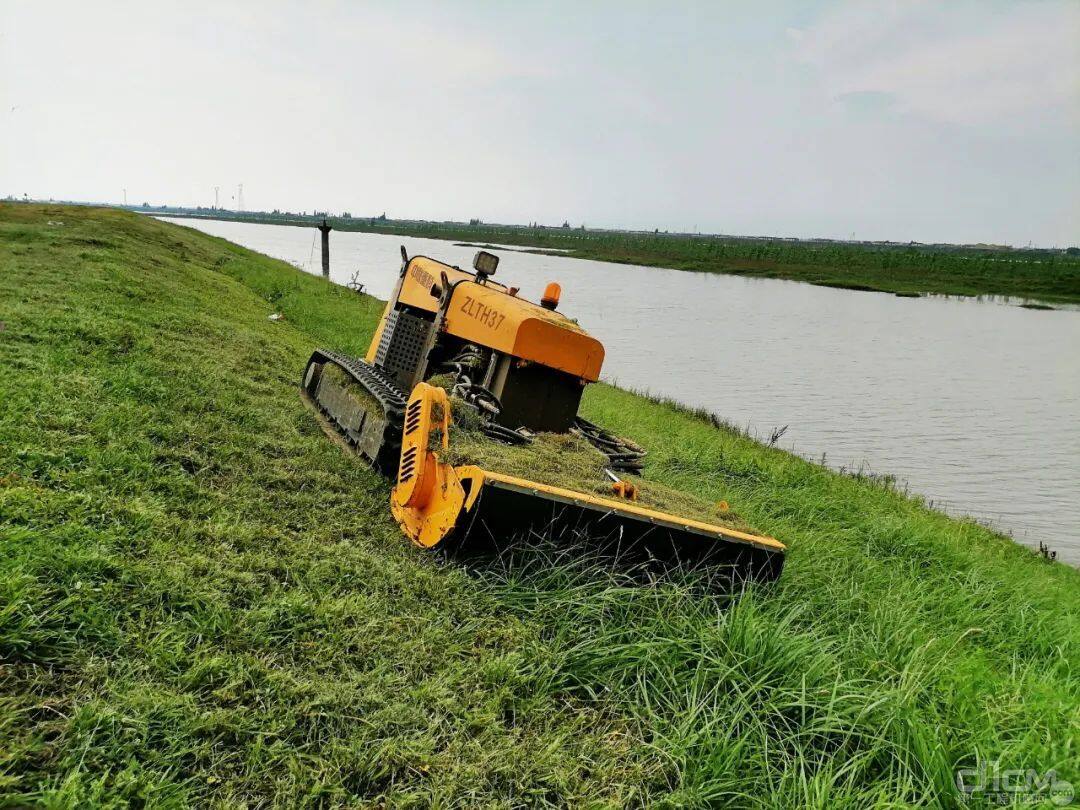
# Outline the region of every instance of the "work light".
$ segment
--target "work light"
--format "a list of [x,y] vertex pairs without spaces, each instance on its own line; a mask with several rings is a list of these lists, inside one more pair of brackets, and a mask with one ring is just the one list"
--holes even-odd
[[499,257],[491,253],[484,251],[478,251],[475,255],[473,261],[473,266],[477,273],[488,276],[493,275],[496,271],[499,261]]

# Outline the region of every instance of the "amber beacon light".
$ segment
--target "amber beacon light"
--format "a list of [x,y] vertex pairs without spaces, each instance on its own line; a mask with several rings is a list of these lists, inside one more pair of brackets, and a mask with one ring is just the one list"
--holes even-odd
[[541,306],[549,310],[555,310],[559,303],[561,291],[560,285],[555,282],[551,282],[546,285],[545,290],[540,302]]

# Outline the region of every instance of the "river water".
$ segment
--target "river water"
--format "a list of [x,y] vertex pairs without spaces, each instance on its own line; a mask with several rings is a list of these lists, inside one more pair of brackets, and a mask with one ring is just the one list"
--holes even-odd
[[[522,295],[537,301],[547,281],[559,281],[563,290],[560,310],[581,322],[606,345],[605,379],[705,408],[762,437],[787,426],[777,445],[833,466],[892,475],[951,514],[968,514],[1034,547],[1043,542],[1059,552],[1057,558],[1080,565],[1080,311],[1035,311],[1004,303],[937,297],[911,298],[819,287],[793,282],[630,266],[503,250],[497,278],[521,287]],[[445,241],[349,232],[331,233],[332,280],[345,284],[355,277],[371,294],[385,299],[391,292],[400,264],[399,247],[467,268],[476,249]],[[310,228],[185,219],[176,221],[320,273],[318,234]]]

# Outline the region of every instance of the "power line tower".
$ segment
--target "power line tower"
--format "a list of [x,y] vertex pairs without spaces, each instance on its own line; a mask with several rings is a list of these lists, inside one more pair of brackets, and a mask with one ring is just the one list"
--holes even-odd
[[243,188],[243,183],[238,184],[238,211],[244,211]]

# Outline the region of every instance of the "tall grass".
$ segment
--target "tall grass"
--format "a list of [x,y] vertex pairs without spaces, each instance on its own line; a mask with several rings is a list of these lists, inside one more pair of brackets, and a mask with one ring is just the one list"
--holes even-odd
[[647,477],[732,507],[790,546],[784,576],[772,585],[729,594],[702,572],[648,573],[576,548],[518,544],[494,561],[425,554],[406,546],[388,514],[386,484],[324,439],[295,395],[298,375],[315,344],[359,353],[378,318],[379,304],[217,239],[131,215],[83,209],[0,206],[0,399],[0,802],[10,805],[473,805],[866,806],[959,805],[954,771],[987,759],[1080,780],[1080,576],[970,522],[952,520],[884,487],[836,474],[724,426],[605,385],[586,392],[585,415],[650,447]]

